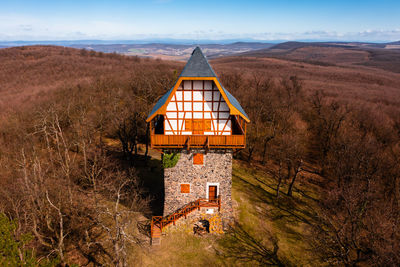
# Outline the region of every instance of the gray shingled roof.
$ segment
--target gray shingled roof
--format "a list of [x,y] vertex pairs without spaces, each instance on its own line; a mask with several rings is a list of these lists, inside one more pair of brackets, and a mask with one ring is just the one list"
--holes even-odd
[[[181,73],[180,77],[217,77],[215,73],[209,64],[207,60],[199,47],[196,47],[186,65]],[[222,87],[230,103],[240,112],[248,119],[249,119],[248,115],[244,111],[240,104],[233,95],[230,94],[229,91]],[[149,118],[161,108],[166,102],[173,89],[172,87],[168,92],[159,99],[156,104],[153,108],[148,117]]]
[[241,113],[249,120],[251,120],[250,119],[244,110],[241,106],[237,99],[227,90],[221,85],[221,86],[225,93],[230,103]]
[[171,89],[158,100],[156,104],[151,111],[148,117],[149,118],[159,109],[164,105],[167,100],[173,89],[172,87]]
[[184,68],[180,76],[183,77],[216,77],[216,75],[212,68],[209,64],[207,60],[199,47],[196,47],[187,63]]

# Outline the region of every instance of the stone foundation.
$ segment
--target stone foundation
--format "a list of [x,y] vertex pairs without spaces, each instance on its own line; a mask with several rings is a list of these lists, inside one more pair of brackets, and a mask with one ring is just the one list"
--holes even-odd
[[[165,197],[164,208],[164,216],[171,214],[187,204],[200,198],[208,198],[208,185],[217,185],[218,189],[218,193],[221,197],[221,209],[220,213],[224,224],[233,219],[232,201],[231,197],[232,177],[232,151],[213,151],[206,153],[204,150],[200,151],[193,150],[187,151],[182,150],[180,156],[178,163],[172,168],[168,168],[164,170]],[[204,159],[203,165],[193,165],[193,153],[204,153]],[[181,184],[190,184],[190,193],[181,193]]]

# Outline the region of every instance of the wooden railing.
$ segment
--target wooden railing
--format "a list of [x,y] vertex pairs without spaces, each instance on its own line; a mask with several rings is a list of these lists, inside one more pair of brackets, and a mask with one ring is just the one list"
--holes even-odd
[[193,211],[197,209],[198,211],[202,207],[216,207],[219,211],[221,207],[221,197],[219,196],[213,200],[203,199],[199,199],[186,205],[178,210],[172,214],[164,217],[160,216],[153,216],[151,224],[151,237],[154,238],[160,237],[163,229],[164,228],[172,223],[174,225],[177,220],[183,217],[186,219],[186,216]]
[[151,146],[155,148],[213,148],[244,148],[246,143],[245,135],[194,135],[171,135],[151,134]]

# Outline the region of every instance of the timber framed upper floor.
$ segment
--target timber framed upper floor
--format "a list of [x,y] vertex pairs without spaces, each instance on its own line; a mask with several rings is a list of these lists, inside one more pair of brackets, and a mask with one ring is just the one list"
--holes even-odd
[[151,112],[147,120],[150,124],[151,142],[151,146],[156,148],[245,148],[246,125],[250,120],[238,102],[226,89],[222,87],[208,62],[198,46],[193,52],[192,55],[174,86],[163,96],[159,100]]

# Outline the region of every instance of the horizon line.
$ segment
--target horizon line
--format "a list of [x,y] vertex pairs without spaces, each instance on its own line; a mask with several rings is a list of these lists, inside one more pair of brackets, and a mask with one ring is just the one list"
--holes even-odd
[[[128,42],[142,44],[158,43],[167,44],[190,45],[201,44],[230,44],[243,42],[244,43],[277,43],[294,42],[337,43],[381,43],[379,44],[399,42],[400,40],[396,41],[389,40],[369,41],[353,40],[315,39],[275,39],[271,40],[259,39],[246,38],[218,39],[207,39],[173,38],[147,38],[145,39],[61,39],[29,40],[18,39],[14,40],[0,40],[0,44],[13,43],[40,43],[53,42],[51,43],[62,42],[79,43],[88,42],[102,42],[110,44],[124,44],[124,42]],[[91,43],[84,43],[89,44]]]

